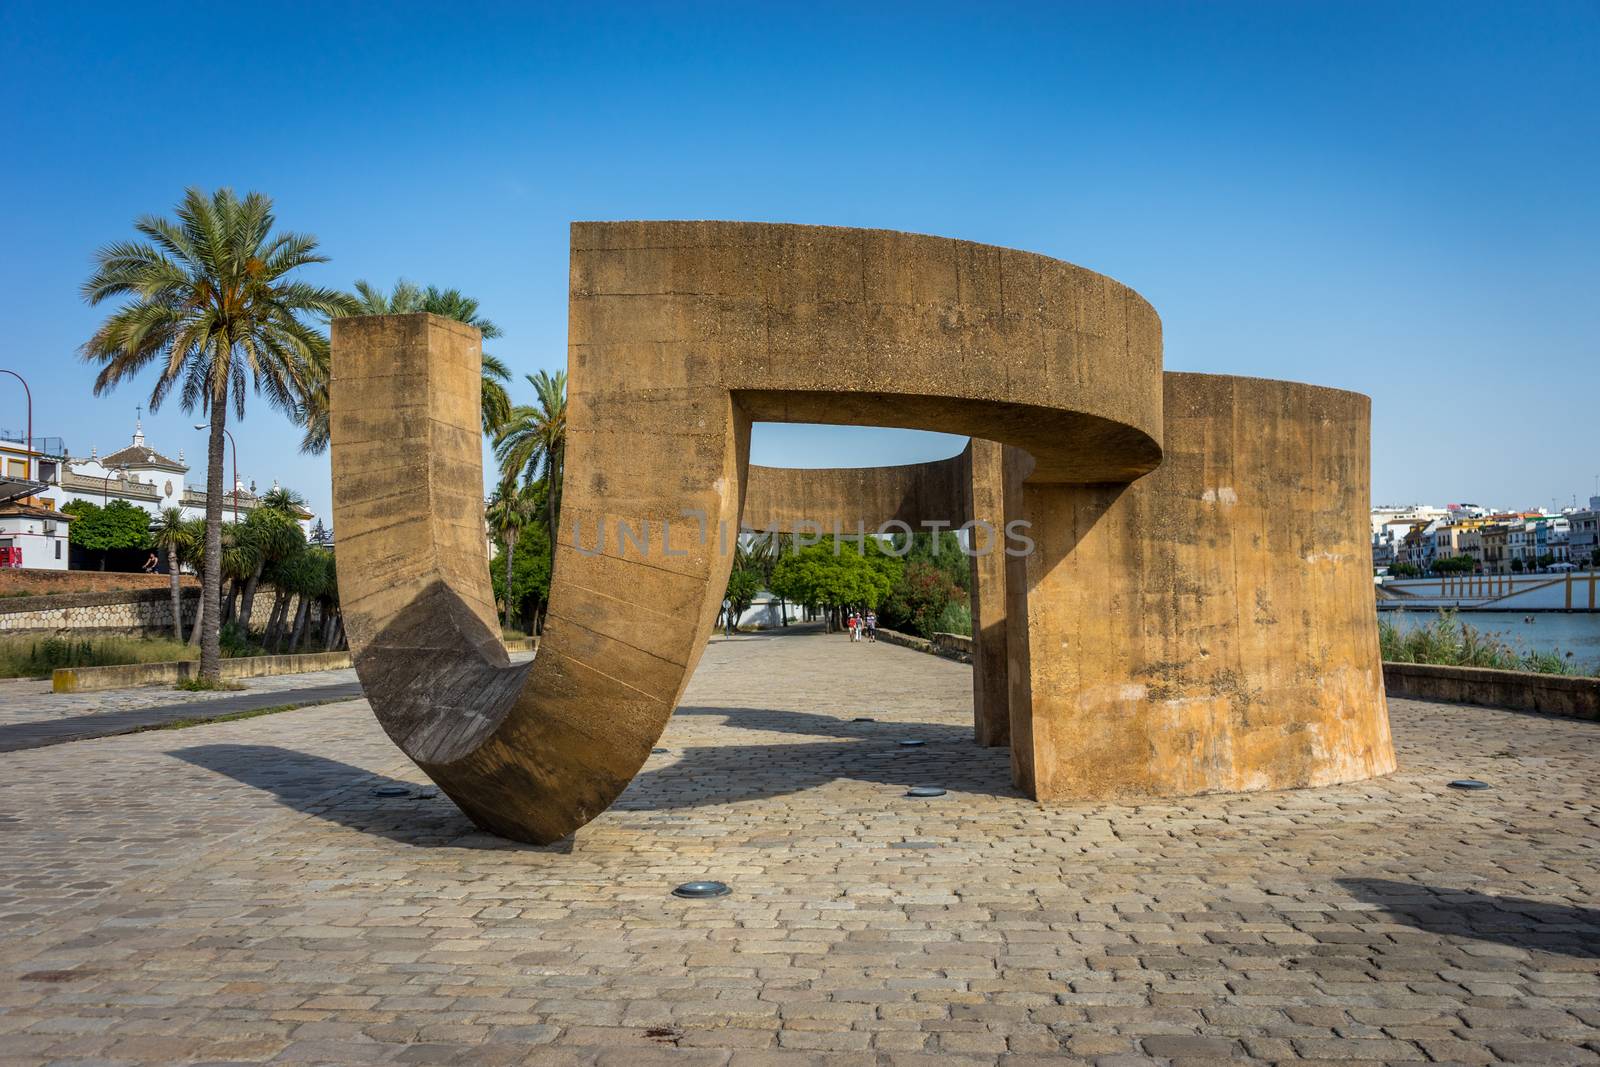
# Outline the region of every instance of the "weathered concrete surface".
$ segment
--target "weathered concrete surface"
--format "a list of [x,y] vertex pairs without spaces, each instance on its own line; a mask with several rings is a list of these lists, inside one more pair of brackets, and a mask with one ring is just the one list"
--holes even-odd
[[[1160,321],[1138,294],[1104,277],[1048,258],[943,239],[872,231],[730,223],[576,223],[572,229],[568,423],[563,519],[543,647],[529,669],[506,665],[481,552],[478,338],[469,328],[424,316],[340,320],[334,325],[333,430],[335,509],[347,625],[358,671],[388,734],[481,826],[522,841],[552,842],[602,811],[644,763],[700,657],[725,588],[741,517],[782,529],[813,509],[870,522],[948,508],[1030,522],[1041,549],[978,578],[981,653],[975,726],[985,745],[1010,735],[1017,784],[1042,799],[1245,790],[1348,780],[1393,769],[1360,523],[1367,480],[1367,400],[1354,394],[1245,379],[1160,374]],[[746,506],[749,424],[758,420],[875,424],[962,432],[994,442],[942,463],[829,475],[771,472]],[[1178,445],[1162,465],[1163,435]]]
[[786,468],[749,465],[739,527],[747,531],[855,536],[861,527],[871,534],[888,524],[903,523],[920,532],[925,521],[960,524],[968,513],[966,481],[971,476],[967,449],[954,457],[917,464],[852,468]]
[[1369,400],[1358,394],[1287,382],[1169,372],[1166,376],[1166,456],[1160,470],[1128,487],[1044,487],[1021,482],[1026,457],[1008,450],[1007,514],[1028,518],[1037,551],[1009,559],[1011,715],[1019,785],[1040,799],[1097,798],[1283,788],[1361,779],[1394,770],[1372,600],[1365,518],[1369,496]]
[[1386,688],[1389,695],[1425,700],[1472,704],[1587,719],[1600,719],[1600,678],[1567,676],[1478,668],[1392,662],[1384,662],[1383,669]]
[[976,742],[989,748],[1009,745],[1011,737],[1007,668],[1006,575],[1003,449],[997,442],[974,438],[968,450],[967,518],[973,522],[970,591],[974,664],[974,731]]
[[[572,229],[567,447],[563,518],[543,646],[530,670],[506,669],[481,552],[477,338],[470,329],[419,316],[337,320],[333,330],[332,429],[336,525],[340,528],[342,598],[358,671],[390,736],[480,825],[517,839],[552,842],[604,809],[644,762],[699,658],[726,584],[741,507],[751,420],[856,422],[979,433],[1028,450],[1033,483],[1126,481],[1157,466],[1161,412],[1159,319],[1144,300],[1114,281],[1045,257],[944,239],[873,231],[734,223],[578,223]],[[685,514],[696,516],[710,536],[690,536]],[[564,534],[581,530],[583,551]]]

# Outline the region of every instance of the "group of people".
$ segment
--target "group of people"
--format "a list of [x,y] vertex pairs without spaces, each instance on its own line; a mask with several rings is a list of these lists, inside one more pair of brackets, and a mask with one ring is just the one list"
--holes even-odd
[[864,614],[855,611],[851,612],[847,619],[847,625],[852,643],[864,640],[875,642],[877,631],[877,617],[875,612],[869,610]]

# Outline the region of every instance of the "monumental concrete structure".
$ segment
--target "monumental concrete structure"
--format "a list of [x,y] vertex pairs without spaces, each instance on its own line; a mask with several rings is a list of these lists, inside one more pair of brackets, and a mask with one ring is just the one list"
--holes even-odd
[[[1393,769],[1367,563],[1368,401],[1357,395],[1284,382],[1162,373],[1159,318],[1133,290],[1084,269],[1037,255],[945,239],[879,231],[715,222],[576,223],[572,229],[567,450],[561,528],[545,636],[531,664],[507,664],[483,556],[477,331],[428,315],[339,319],[333,324],[332,440],[342,602],[357,668],[378,719],[397,744],[481,827],[518,840],[553,842],[605,809],[640,768],[675,706],[713,628],[740,528],[787,529],[804,520],[1023,523],[1033,550],[989,553],[976,562],[975,732],[984,744],[1010,743],[1016,784],[1039,800],[1104,799],[1308,785],[1368,777]],[[749,425],[758,420],[932,428],[972,436],[970,449],[949,461],[864,471],[749,470]]]

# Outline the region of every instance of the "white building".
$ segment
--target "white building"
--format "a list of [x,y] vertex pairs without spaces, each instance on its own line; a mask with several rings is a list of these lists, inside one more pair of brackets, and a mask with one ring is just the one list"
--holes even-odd
[[1570,562],[1581,567],[1593,566],[1596,560],[1600,560],[1600,495],[1589,498],[1589,510],[1569,512],[1566,516],[1569,524],[1568,551]]
[[[175,460],[149,447],[138,421],[130,445],[100,458],[93,449],[88,459],[66,458],[47,490],[39,493],[37,503],[57,509],[72,501],[81,500],[100,505],[116,500],[128,501],[155,516],[168,508],[178,507],[186,520],[205,516],[206,488],[187,484],[184,477],[190,469],[181,450]],[[241,476],[224,496],[224,522],[242,518],[261,504],[253,483],[247,486]],[[297,516],[303,531],[309,534],[317,516],[302,507]]]
[[19,502],[0,503],[0,565],[36,569],[67,570],[69,565],[68,532],[72,517],[47,507]]
[[1430,522],[1448,517],[1450,513],[1444,508],[1428,505],[1415,504],[1406,506],[1388,505],[1375,506],[1371,509],[1370,520],[1375,544],[1387,527],[1398,527],[1400,537],[1406,532],[1414,522]]

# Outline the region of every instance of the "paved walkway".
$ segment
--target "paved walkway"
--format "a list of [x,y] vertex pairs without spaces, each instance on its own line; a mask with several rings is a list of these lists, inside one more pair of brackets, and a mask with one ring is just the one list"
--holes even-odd
[[[241,679],[238,683],[242,689],[188,692],[164,684],[83,693],[55,694],[48,679],[0,679],[0,752],[10,752],[94,738],[114,736],[181,721],[216,719],[241,712],[276,707],[302,706],[358,697],[363,693],[353,668]],[[512,663],[532,659],[532,653],[512,653]]]
[[[356,701],[236,722],[59,745],[0,757],[0,1063],[254,1062],[836,1064],[1340,1062],[1595,1063],[1600,1055],[1600,821],[1596,724],[1399,701],[1392,708],[1403,771],[1386,779],[1335,788],[1128,806],[1035,807],[1009,788],[1006,753],[971,746],[968,667],[900,648],[809,635],[713,643],[662,745],[620,803],[566,842],[541,850],[478,834],[446,800],[419,789],[398,800],[373,795],[377,784],[424,782]],[[667,890],[699,876],[731,882],[734,895],[714,901],[678,901]],[[1457,794],[1443,783],[1468,774],[1494,783],[1489,793]],[[950,793],[932,801],[905,798],[908,784],[941,784]]]

